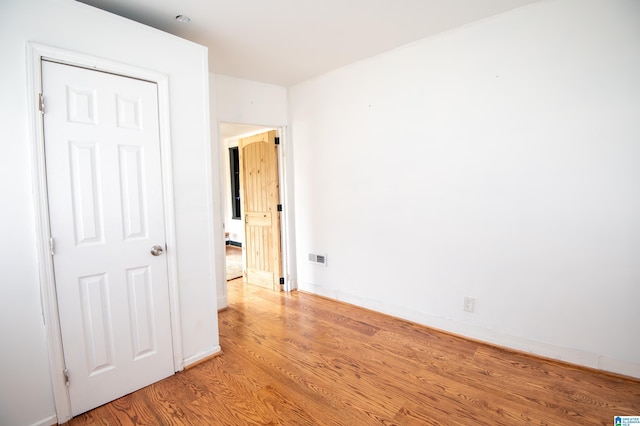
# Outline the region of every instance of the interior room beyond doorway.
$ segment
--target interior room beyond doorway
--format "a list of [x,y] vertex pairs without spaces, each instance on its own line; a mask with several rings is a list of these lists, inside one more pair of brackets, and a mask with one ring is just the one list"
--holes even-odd
[[242,201],[240,197],[240,176],[238,152],[238,143],[240,139],[262,133],[275,128],[250,124],[226,123],[220,123],[221,157],[221,177],[223,197],[223,201],[226,253],[226,277],[228,281],[242,276],[246,263],[244,223],[242,212]]

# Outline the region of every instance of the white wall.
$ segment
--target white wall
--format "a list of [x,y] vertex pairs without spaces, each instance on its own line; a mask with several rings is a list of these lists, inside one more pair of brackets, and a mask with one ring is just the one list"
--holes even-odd
[[[547,0],[412,44],[292,87],[288,96],[294,153],[299,288],[490,342],[609,371],[640,377],[640,308],[640,78],[640,2],[633,0]],[[317,266],[305,261],[309,252],[327,253],[328,267]],[[462,312],[464,295],[476,298],[476,313]]]
[[209,160],[210,141],[207,60],[205,48],[70,0],[11,0],[0,3],[3,24],[0,28],[0,51],[2,55],[0,70],[0,174],[0,258],[2,277],[0,288],[0,335],[2,342],[0,364],[5,367],[0,382],[0,425],[50,424],[55,418],[55,414],[41,307],[36,250],[35,221],[27,98],[26,42],[34,41],[168,74],[170,80],[171,118],[179,280],[184,362],[191,362],[219,350],[216,308],[214,251],[212,223],[222,219],[214,214]]
[[[215,111],[212,115],[213,131],[219,132],[220,123],[231,123],[257,125],[274,128],[282,128],[286,131],[288,116],[287,91],[285,87],[220,75],[210,74],[211,99],[215,106]],[[216,184],[220,185],[221,203],[220,210],[230,231],[238,235],[238,225],[242,231],[242,222],[230,219],[231,213],[228,207],[230,192],[228,145],[231,139],[218,145],[216,152],[218,157],[216,161],[222,171]],[[217,288],[219,310],[227,306],[227,298],[226,281],[220,281]],[[288,142],[285,136],[282,141],[281,149],[288,149]],[[293,169],[288,156],[287,158],[287,170]],[[285,186],[289,192],[293,191],[293,185],[289,184]],[[289,268],[295,268],[295,263],[289,262]],[[293,247],[292,235],[288,246]]]
[[287,91],[285,87],[220,75],[210,74],[211,86],[216,88],[212,98],[216,105],[217,123],[224,122],[271,126],[285,126],[288,121],[287,112]]

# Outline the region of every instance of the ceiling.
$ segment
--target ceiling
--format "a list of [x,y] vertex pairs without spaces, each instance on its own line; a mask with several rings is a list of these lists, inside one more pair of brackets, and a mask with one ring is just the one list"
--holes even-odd
[[250,134],[255,134],[259,132],[264,131],[271,130],[272,128],[263,126],[246,124],[232,123],[221,122],[219,127],[220,137],[223,140],[229,138],[233,138]]
[[[384,52],[419,39],[531,3],[538,0],[179,0],[77,0],[82,2],[204,45],[209,49],[210,72],[284,86],[289,86],[340,67]],[[191,21],[187,24],[176,21],[175,17],[180,14],[189,16]]]

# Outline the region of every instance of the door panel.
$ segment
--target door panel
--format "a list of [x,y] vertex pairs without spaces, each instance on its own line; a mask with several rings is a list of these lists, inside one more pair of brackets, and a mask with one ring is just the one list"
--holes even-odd
[[144,152],[141,146],[119,146],[119,159],[123,223],[124,231],[124,238],[128,240],[147,237],[147,214],[143,196],[145,191],[144,184]]
[[156,332],[153,313],[153,289],[151,277],[151,272],[149,266],[139,267],[127,270],[127,285],[129,300],[129,312],[131,320],[131,333],[133,345],[133,355],[135,360],[141,359],[142,357],[156,353],[157,349],[155,336]]
[[114,368],[114,353],[113,324],[111,318],[111,311],[109,295],[108,277],[105,273],[92,276],[78,278],[79,286],[80,305],[82,313],[81,323],[84,334],[84,350],[87,355],[88,371],[90,375],[95,375]]
[[98,243],[104,243],[104,225],[101,206],[102,196],[98,187],[97,164],[97,148],[95,143],[74,141],[69,141],[70,163],[71,195],[73,207],[74,222],[76,245],[84,245]]
[[247,282],[273,289],[279,289],[279,279],[281,275],[280,216],[278,211],[279,195],[277,148],[275,143],[276,131],[272,131],[239,140],[241,179],[243,192],[242,196],[245,219],[246,268],[245,275]]
[[51,234],[55,245],[53,261],[65,364],[69,374],[69,394],[74,416],[173,374],[173,352],[171,336],[167,266],[165,255],[154,256],[149,252],[153,245],[165,246],[157,93],[156,84],[125,77],[51,62],[42,61],[43,91],[46,106],[44,121],[46,171]]

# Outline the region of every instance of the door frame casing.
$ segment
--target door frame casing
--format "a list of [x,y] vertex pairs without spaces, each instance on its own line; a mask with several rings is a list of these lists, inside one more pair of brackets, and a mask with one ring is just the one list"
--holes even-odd
[[284,292],[290,292],[297,289],[295,265],[295,251],[292,246],[294,237],[293,214],[293,200],[289,195],[292,184],[289,180],[293,178],[289,173],[289,168],[287,151],[289,150],[289,141],[287,133],[287,126],[281,126],[276,128],[280,143],[277,150],[278,156],[278,170],[280,198],[280,202],[283,206],[280,219],[281,256],[282,270],[285,280]]
[[180,323],[179,296],[172,169],[171,158],[169,84],[168,76],[160,73],[113,61],[38,43],[29,42],[27,46],[27,88],[30,129],[33,187],[35,207],[37,253],[42,310],[47,340],[47,345],[53,393],[58,423],[63,423],[71,419],[71,407],[68,390],[63,373],[65,366],[55,284],[55,279],[50,244],[50,228],[44,146],[44,119],[38,108],[39,96],[42,91],[41,60],[46,59],[67,65],[77,66],[93,70],[111,73],[155,83],[158,89],[158,109],[162,178],[163,210],[165,221],[166,252],[174,371],[182,371],[183,367],[182,337]]

